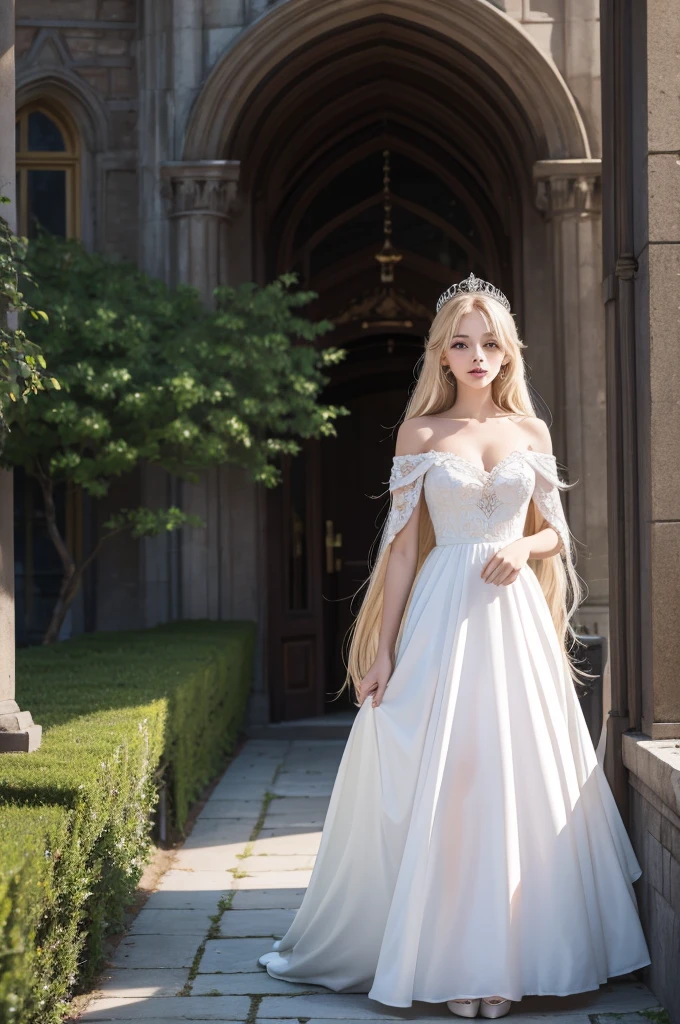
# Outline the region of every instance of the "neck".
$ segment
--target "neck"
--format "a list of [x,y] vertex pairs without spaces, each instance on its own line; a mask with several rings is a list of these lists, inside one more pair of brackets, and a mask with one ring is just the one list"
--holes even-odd
[[492,385],[488,384],[485,388],[472,388],[458,381],[456,400],[447,415],[453,420],[479,420],[498,419],[499,416],[506,415],[502,409],[500,412],[492,393]]

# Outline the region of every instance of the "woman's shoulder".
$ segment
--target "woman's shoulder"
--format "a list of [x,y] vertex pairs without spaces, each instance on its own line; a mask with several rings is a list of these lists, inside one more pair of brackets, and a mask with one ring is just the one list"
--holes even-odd
[[553,454],[551,435],[547,425],[541,418],[534,416],[522,416],[516,418],[515,422],[522,432],[523,438],[526,442],[528,448],[540,454],[551,455]]
[[426,452],[434,432],[431,416],[419,416],[404,420],[399,427],[397,434],[395,452],[396,456],[419,454]]

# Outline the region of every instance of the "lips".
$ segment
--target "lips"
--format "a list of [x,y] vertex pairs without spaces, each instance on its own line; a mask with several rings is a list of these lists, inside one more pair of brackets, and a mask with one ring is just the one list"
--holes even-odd
[[470,373],[470,374],[477,377],[482,377],[486,375],[488,371],[480,369],[476,369],[468,372]]

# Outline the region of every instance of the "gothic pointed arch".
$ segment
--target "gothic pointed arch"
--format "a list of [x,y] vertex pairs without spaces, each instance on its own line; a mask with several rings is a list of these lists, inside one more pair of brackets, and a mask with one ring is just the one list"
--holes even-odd
[[362,26],[371,45],[390,39],[395,29],[404,28],[430,48],[443,42],[453,57],[493,75],[504,88],[503,111],[511,121],[525,120],[536,145],[535,158],[589,157],[591,153],[585,126],[572,95],[555,65],[547,59],[530,36],[517,22],[485,0],[351,0],[321,0],[311,7],[305,0],[280,0],[236,40],[213,70],[194,107],[189,120],[184,151],[185,160],[232,156],[233,138],[243,114],[256,94],[281,87],[283,69],[290,66],[293,58],[305,53],[318,62],[324,52],[335,61],[343,54],[345,33]]

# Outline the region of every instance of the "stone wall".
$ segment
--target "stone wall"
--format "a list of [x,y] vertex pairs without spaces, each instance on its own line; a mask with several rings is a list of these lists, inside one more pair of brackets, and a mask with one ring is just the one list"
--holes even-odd
[[672,1021],[680,1021],[680,845],[680,740],[651,740],[642,733],[629,733],[623,735],[623,755],[631,786],[630,823],[631,837],[642,868],[642,875],[636,885],[640,914],[650,949],[651,966],[645,969],[646,981],[667,1010]]
[[85,245],[136,260],[138,247],[137,122],[138,111],[137,46],[138,19],[137,0],[18,0],[16,7],[16,66],[17,106],[32,101],[47,100],[63,109],[71,118],[78,135],[81,158],[81,232]]

